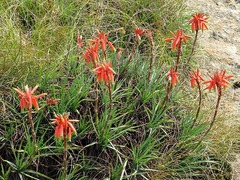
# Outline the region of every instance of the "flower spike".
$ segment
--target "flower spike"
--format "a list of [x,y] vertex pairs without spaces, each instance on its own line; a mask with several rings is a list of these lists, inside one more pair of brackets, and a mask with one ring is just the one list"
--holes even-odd
[[169,72],[167,73],[167,77],[168,77],[172,84],[172,86],[175,86],[178,81],[178,77],[179,73],[175,71],[175,68],[171,68]]
[[191,85],[191,87],[195,87],[196,86],[196,82],[197,84],[201,82],[199,81],[204,81],[204,80],[201,75],[200,71],[197,69],[197,71],[193,71],[189,73],[191,77],[190,81]]
[[217,89],[220,93],[222,89],[222,88],[226,88],[228,84],[230,84],[227,79],[229,79],[233,77],[232,75],[227,76],[225,75],[226,71],[227,70],[223,70],[219,72],[217,70],[214,74],[214,76],[208,75],[211,79],[207,81],[204,82],[204,84],[208,84],[209,82],[209,86],[204,89],[209,89],[209,90],[213,89],[215,90]]
[[113,82],[114,80],[114,76],[112,75],[116,73],[115,72],[112,68],[112,64],[110,63],[103,62],[105,63],[98,65],[97,66],[93,71],[96,73],[98,81],[105,81],[106,83]]
[[204,14],[196,13],[189,21],[190,25],[191,23],[191,27],[192,31],[196,30],[196,31],[200,29],[203,31],[204,29],[208,29],[207,25],[206,24],[207,19],[208,19]]
[[55,115],[55,119],[50,119],[53,121],[52,124],[56,124],[57,125],[55,129],[55,134],[54,134],[56,138],[61,139],[63,139],[64,135],[64,133],[67,133],[68,139],[71,140],[72,135],[72,131],[75,135],[77,134],[76,130],[72,124],[72,122],[77,122],[80,120],[70,120],[69,117],[69,113],[65,113],[61,115]]
[[40,98],[41,98],[48,94],[46,93],[45,93],[38,95],[33,95],[36,90],[37,90],[38,86],[37,84],[32,90],[31,86],[30,89],[27,84],[24,88],[25,90],[25,92],[21,91],[22,90],[18,88],[14,88],[14,90],[19,94],[20,102],[20,107],[22,112],[25,108],[27,109],[31,109],[33,105],[38,111],[39,107],[37,100]]
[[169,32],[171,33],[173,37],[172,38],[168,38],[163,41],[168,42],[173,41],[172,46],[173,51],[174,49],[179,48],[179,47],[181,44],[182,39],[185,43],[187,40],[187,38],[190,38],[190,36],[186,35],[185,36],[182,29],[181,29],[177,30],[176,34],[172,33],[174,32]]

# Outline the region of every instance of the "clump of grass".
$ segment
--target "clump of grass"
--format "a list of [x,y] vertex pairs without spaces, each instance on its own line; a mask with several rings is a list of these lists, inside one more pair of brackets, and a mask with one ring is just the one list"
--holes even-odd
[[[5,145],[0,147],[0,154],[1,178],[6,179],[40,178],[51,179],[63,178],[74,179],[142,179],[159,178],[163,179],[192,178],[228,177],[229,165],[221,155],[216,147],[214,151],[203,141],[214,128],[216,114],[211,124],[203,120],[204,116],[201,112],[195,113],[195,108],[183,106],[182,100],[186,95],[183,76],[181,76],[188,50],[189,44],[179,46],[176,54],[168,51],[162,40],[168,30],[178,29],[180,25],[179,11],[169,11],[169,9],[183,9],[182,0],[176,1],[172,0],[159,2],[145,1],[127,1],[101,2],[95,3],[87,1],[65,3],[60,1],[44,1],[40,3],[36,1],[19,2],[12,0],[1,5],[1,12],[7,17],[3,23],[7,25],[1,40],[3,47],[0,51],[4,56],[1,72],[2,84],[4,95],[0,100],[0,105],[4,107],[1,113],[4,120],[0,124],[0,142]],[[33,84],[40,84],[38,92],[47,92],[48,96],[39,102],[41,107],[37,113],[32,113],[32,118],[36,132],[36,142],[38,146],[38,154],[31,153],[34,151],[26,122],[28,116],[19,112],[17,96],[11,94],[12,87],[21,86],[27,82]],[[49,120],[53,117],[54,113],[61,114],[65,112],[70,112],[67,117],[80,120],[75,126],[78,134],[72,138],[71,142],[67,142],[66,133],[69,129],[64,129],[64,142],[54,140],[54,132]],[[136,42],[136,34],[133,33],[136,28],[146,29],[145,34],[140,40]],[[173,65],[174,73],[168,73],[169,66]],[[109,48],[114,49],[113,45],[118,49],[117,54]],[[35,154],[30,161],[28,154]],[[180,42],[184,39],[181,33]],[[88,38],[93,38],[89,43]],[[222,169],[222,165],[227,168]],[[9,17],[14,14],[13,18]]]

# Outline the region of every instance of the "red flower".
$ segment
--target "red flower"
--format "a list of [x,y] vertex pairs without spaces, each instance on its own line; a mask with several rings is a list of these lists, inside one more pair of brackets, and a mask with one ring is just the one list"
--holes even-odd
[[91,42],[96,44],[100,44],[104,52],[105,50],[106,52],[107,44],[108,44],[110,48],[114,51],[116,51],[115,47],[113,45],[108,39],[107,34],[106,36],[104,32],[99,32],[98,30],[97,34],[98,32],[98,37],[95,37],[95,40],[91,40]]
[[185,43],[188,37],[189,39],[190,37],[191,36],[184,35],[183,31],[184,30],[181,29],[177,30],[176,35],[172,32],[169,32],[172,34],[173,38],[168,38],[163,41],[168,42],[173,41],[172,45],[172,49],[180,48],[178,47],[180,46],[182,39]]
[[195,87],[197,82],[198,85],[200,82],[200,81],[204,81],[204,80],[201,75],[200,71],[197,69],[197,71],[193,71],[189,73],[191,77],[190,82],[192,87]]
[[57,125],[55,129],[55,137],[59,139],[62,139],[64,136],[64,133],[66,133],[65,135],[67,135],[69,140],[71,140],[72,135],[72,131],[75,134],[77,134],[76,130],[72,124],[72,122],[77,122],[80,120],[69,120],[69,113],[65,113],[62,115],[54,115],[57,117],[54,119],[50,119],[53,121],[52,124],[56,124]]
[[209,75],[208,75],[211,79],[212,80],[205,81],[204,84],[205,84],[209,83],[209,86],[204,89],[209,89],[209,90],[213,89],[216,90],[216,87],[220,93],[222,88],[224,88],[225,89],[229,83],[229,82],[226,80],[231,78],[233,77],[232,75],[226,76],[225,77],[226,70],[223,70],[219,72],[217,71],[215,72],[213,77]]
[[146,30],[139,29],[141,28],[136,28],[135,30],[135,34],[138,40],[140,41],[141,39],[141,35],[146,32],[144,31]]
[[104,52],[105,50],[106,52],[106,44],[108,41],[107,36],[105,36],[104,32],[98,32],[98,39],[101,44],[101,46]]
[[87,63],[89,64],[91,62],[95,65],[98,59],[98,44],[95,44],[93,47],[91,46],[90,45],[84,54],[84,56],[83,56]]
[[191,23],[191,28],[193,31],[196,30],[202,29],[203,32],[204,29],[208,29],[206,23],[206,22],[208,18],[203,14],[198,13],[194,15],[189,21],[190,25]]
[[36,109],[40,109],[39,108],[37,100],[42,97],[48,94],[46,93],[45,93],[35,96],[33,94],[36,90],[38,87],[38,85],[33,88],[33,90],[30,86],[30,88],[26,85],[24,89],[25,89],[25,92],[21,91],[21,89],[14,88],[14,90],[19,94],[20,102],[20,107],[22,112],[25,108],[27,109],[31,109],[33,105]]
[[115,73],[113,69],[112,70],[112,66],[111,63],[108,63],[108,65],[105,61],[104,63],[100,65],[96,65],[98,66],[92,71],[95,71],[98,79],[98,81],[105,81],[106,83],[113,82],[114,80],[113,72],[114,73]]
[[172,86],[175,86],[178,81],[178,77],[179,73],[175,71],[175,68],[171,68],[169,72],[167,73],[167,77],[168,77],[172,84]]
[[49,104],[48,105],[52,106],[59,102],[61,100],[59,99],[48,99],[45,101]]

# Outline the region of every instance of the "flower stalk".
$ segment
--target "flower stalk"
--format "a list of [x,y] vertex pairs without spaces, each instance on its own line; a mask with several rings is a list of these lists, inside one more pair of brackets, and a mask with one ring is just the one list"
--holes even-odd
[[187,61],[187,65],[189,65],[189,63],[194,53],[196,46],[197,39],[198,35],[198,30],[199,32],[198,28],[195,32],[195,35],[192,47],[190,54]]
[[208,129],[206,131],[203,136],[204,137],[207,135],[212,128],[216,119],[216,118],[218,111],[220,103],[220,101],[222,94],[222,90],[223,89],[219,88],[218,93],[218,97],[214,113],[213,117]]
[[150,59],[150,63],[148,71],[147,81],[149,84],[151,75],[153,61],[154,59],[154,45],[153,41],[152,32],[150,30],[146,30],[145,34],[148,38],[150,43],[151,52]]
[[34,145],[34,155],[37,151],[37,147],[36,136],[34,129],[34,124],[32,114],[32,106],[34,106],[38,111],[39,107],[37,100],[43,97],[48,94],[44,93],[39,95],[33,95],[36,90],[37,90],[38,86],[37,84],[34,88],[28,87],[28,85],[27,84],[24,88],[25,92],[18,88],[14,88],[14,90],[19,94],[20,104],[20,108],[22,112],[24,109],[28,109],[29,123],[30,121],[31,131],[32,138]]
[[178,69],[179,64],[180,60],[181,53],[181,49],[182,41],[181,43],[182,39],[181,37],[180,39],[179,46],[177,48],[177,58],[175,66],[175,71],[179,70]]
[[67,180],[67,163],[68,165],[67,156],[67,130],[65,127],[64,132],[64,145],[63,160],[63,166],[64,180]]
[[34,145],[34,155],[37,151],[37,148],[36,135],[34,128],[34,125],[32,115],[32,108],[29,108],[28,111],[29,120],[31,128],[31,132],[32,138]]
[[202,101],[202,93],[201,89],[200,82],[197,81],[196,84],[197,82],[197,86],[199,94],[199,98],[198,107],[195,118],[194,119],[192,125],[193,128],[198,118],[200,112]]
[[55,119],[50,119],[54,122],[51,123],[56,125],[55,132],[55,134],[54,134],[57,139],[62,140],[62,138],[64,142],[63,157],[63,168],[64,180],[68,179],[67,178],[67,167],[68,169],[67,150],[68,140],[71,141],[72,133],[77,134],[76,130],[72,124],[74,122],[78,122],[79,120],[72,119],[71,121],[69,118],[69,113],[65,113],[61,115],[55,115]]
[[200,71],[197,68],[197,71],[193,71],[189,73],[191,77],[190,82],[192,87],[193,87],[197,86],[199,95],[198,107],[195,118],[194,119],[192,125],[193,128],[198,118],[200,111],[202,103],[202,93],[201,86],[200,82],[203,81],[204,81],[204,80],[201,75]]
[[215,108],[214,114],[210,124],[208,128],[202,136],[197,144],[193,149],[192,151],[194,151],[201,143],[205,136],[209,133],[213,126],[216,120],[217,115],[220,103],[220,100],[222,95],[222,91],[223,87],[225,89],[229,83],[227,80],[228,79],[232,78],[232,76],[231,75],[227,76],[225,76],[226,71],[225,70],[218,72],[217,70],[214,74],[214,76],[209,75],[209,76],[211,79],[207,81],[204,82],[204,84],[210,83],[209,84],[209,86],[204,89],[209,89],[209,90],[213,89],[218,91],[218,95],[217,102]]
[[195,48],[199,30],[201,29],[203,31],[204,29],[208,29],[207,24],[206,26],[207,20],[208,19],[204,14],[196,13],[189,21],[189,22],[191,25],[191,26],[192,31],[195,31],[195,35],[191,51],[187,61],[187,65],[189,65],[189,63],[194,53]]
[[170,70],[167,74],[168,79],[169,81],[168,80],[166,95],[162,103],[163,111],[162,109],[162,113],[166,108],[166,106],[169,101],[169,99],[170,93],[172,89],[176,84],[178,81],[178,76],[179,74],[176,70],[175,72],[175,68],[170,68]]
[[106,85],[108,89],[109,99],[109,114],[108,112],[109,115],[102,129],[101,133],[101,137],[103,137],[104,132],[107,127],[109,122],[111,118],[111,113],[113,104],[112,101],[112,96],[111,83],[110,82],[106,82]]

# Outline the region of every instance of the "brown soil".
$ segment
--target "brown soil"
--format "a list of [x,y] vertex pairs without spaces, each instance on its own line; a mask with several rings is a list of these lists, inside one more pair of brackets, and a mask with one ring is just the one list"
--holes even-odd
[[[206,14],[207,17],[209,17],[208,22],[208,30],[201,32],[198,41],[200,45],[200,52],[195,55],[194,57],[199,60],[200,65],[201,69],[212,73],[214,69],[215,70],[221,70],[226,69],[227,73],[235,76],[231,82],[232,86],[238,82],[240,86],[240,0],[187,0],[186,4],[190,10],[194,14],[197,12]],[[239,128],[240,122],[240,87],[234,88],[229,88],[224,92],[224,96],[221,105],[222,109],[226,114],[226,118],[231,125]],[[240,150],[239,146],[234,154],[235,159],[231,163],[233,170],[233,180],[240,180]]]

